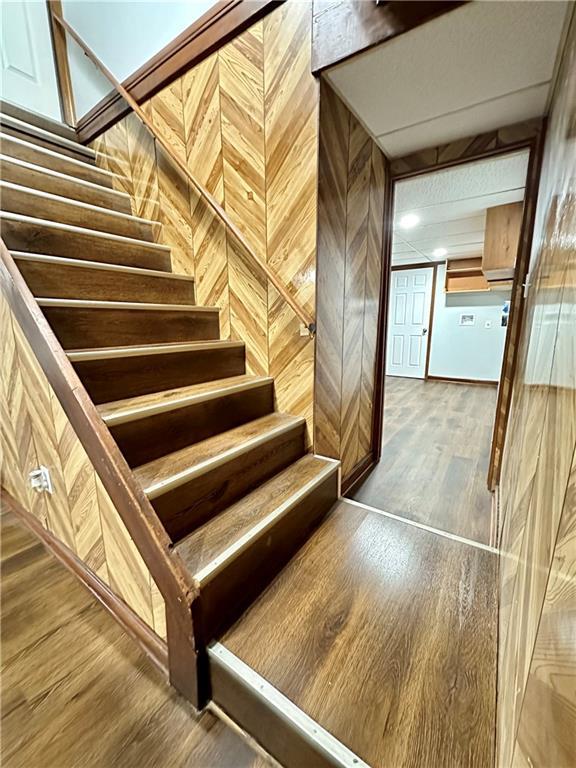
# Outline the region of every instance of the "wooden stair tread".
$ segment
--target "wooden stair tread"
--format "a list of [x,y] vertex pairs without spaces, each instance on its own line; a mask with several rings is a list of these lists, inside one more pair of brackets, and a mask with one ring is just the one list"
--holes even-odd
[[[34,217],[72,226],[81,226],[76,220],[92,222],[91,230],[131,237],[135,234],[129,231],[139,228],[145,236],[135,238],[148,242],[152,241],[154,228],[158,226],[158,222],[108,208],[80,201],[73,198],[47,192],[31,187],[0,180],[0,192],[3,212],[27,215],[30,208],[42,206],[42,211],[38,211],[40,215]],[[66,222],[62,221],[60,217],[73,220]]]
[[43,128],[51,133],[56,134],[75,142],[79,141],[75,129],[64,123],[0,98],[0,115],[7,115],[27,123]]
[[191,385],[103,404],[99,405],[98,409],[103,420],[110,426],[120,424],[138,418],[154,415],[163,411],[183,407],[195,401],[202,401],[228,393],[259,386],[272,381],[271,377],[261,377],[245,374]]
[[173,353],[209,349],[231,349],[244,347],[244,342],[229,340],[212,340],[210,341],[201,341],[164,344],[132,345],[126,345],[114,347],[92,348],[67,350],[66,353],[71,361],[100,360],[117,358],[169,354]]
[[74,259],[66,257],[33,253],[26,251],[11,250],[11,254],[15,260],[35,261],[56,264],[60,264],[72,267],[90,269],[94,269],[154,277],[171,280],[180,280],[194,283],[194,279],[192,276],[167,272],[158,270],[104,262],[100,262],[81,259]]
[[[109,171],[79,158],[74,158],[67,155],[63,155],[48,148],[27,141],[23,138],[4,133],[0,127],[0,146],[2,153],[11,158],[31,163],[39,167],[45,167],[54,171],[53,166],[66,169],[65,173],[79,179],[99,180],[107,189],[112,189],[112,180],[117,176]],[[24,160],[19,155],[23,155],[28,160]]]
[[[249,732],[267,737],[259,724],[269,696],[261,694],[257,705],[254,693],[269,684],[370,765],[470,765],[470,744],[474,744],[474,765],[492,764],[495,672],[494,639],[497,627],[497,558],[494,553],[449,539],[341,500],[267,589],[209,651],[213,700]],[[247,665],[250,673],[244,676],[241,665]],[[273,733],[273,724],[268,719],[268,733]]]
[[[75,200],[77,195],[101,197],[107,203],[91,203],[102,207],[111,208],[115,205],[126,207],[126,214],[131,208],[130,196],[126,193],[70,174],[54,170],[48,167],[23,160],[0,152],[0,168],[2,172],[2,177],[5,181],[52,194],[58,194],[47,187],[57,184],[63,198]],[[27,181],[35,180],[31,184],[6,177],[11,174],[14,176],[23,175]],[[64,188],[69,194],[63,193]]]
[[77,142],[25,121],[4,113],[0,113],[0,123],[4,126],[43,140],[55,145],[75,152],[89,159],[95,160],[95,151]]
[[171,489],[175,488],[239,455],[244,454],[256,445],[264,443],[271,437],[290,430],[297,425],[306,423],[303,418],[280,413],[273,413],[165,456],[136,468],[134,472],[149,499],[154,499]]
[[218,307],[212,307],[196,305],[176,304],[163,304],[139,302],[68,299],[37,297],[37,303],[42,307],[80,308],[89,309],[121,309],[143,311],[170,311],[204,313],[219,313]]
[[176,550],[199,582],[208,578],[217,569],[221,568],[227,558],[234,557],[237,551],[248,544],[251,538],[261,535],[261,528],[273,522],[273,517],[286,512],[309,490],[331,473],[337,471],[337,463],[309,454],[294,463],[192,532],[176,545]]

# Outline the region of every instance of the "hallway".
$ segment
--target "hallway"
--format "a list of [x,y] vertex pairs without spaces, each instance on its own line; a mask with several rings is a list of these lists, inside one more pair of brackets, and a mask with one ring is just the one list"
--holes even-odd
[[353,499],[381,510],[487,545],[494,544],[495,522],[492,518],[492,498],[486,487],[486,480],[497,391],[494,387],[386,376],[382,453],[381,460],[367,479],[352,495]]

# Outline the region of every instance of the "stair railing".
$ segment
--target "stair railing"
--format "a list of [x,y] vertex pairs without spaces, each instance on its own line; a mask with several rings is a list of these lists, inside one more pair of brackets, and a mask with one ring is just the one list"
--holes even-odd
[[192,173],[185,162],[181,160],[170,145],[162,136],[146,113],[121,83],[104,64],[68,22],[67,22],[51,8],[51,15],[55,22],[62,27],[81,48],[85,54],[112,84],[145,126],[155,140],[174,164],[185,176],[204,201],[222,222],[248,255],[254,260],[284,300],[292,309],[300,320],[304,323],[311,338],[315,335],[316,327],[313,319],[288,291],[278,276],[265,261],[261,260],[245,236],[223,208],[198,179]]

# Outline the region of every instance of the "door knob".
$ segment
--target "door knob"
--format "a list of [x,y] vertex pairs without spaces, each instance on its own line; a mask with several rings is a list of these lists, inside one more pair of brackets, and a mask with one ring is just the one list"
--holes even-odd
[[422,335],[426,335],[428,333],[428,329],[427,328],[423,328],[422,331]]

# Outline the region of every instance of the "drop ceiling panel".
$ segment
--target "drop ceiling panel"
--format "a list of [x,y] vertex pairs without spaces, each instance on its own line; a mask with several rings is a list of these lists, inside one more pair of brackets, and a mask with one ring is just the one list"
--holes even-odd
[[374,136],[380,138],[381,145],[390,156],[397,156],[543,114],[568,4],[564,2],[472,2],[332,68],[327,74],[329,80]]

